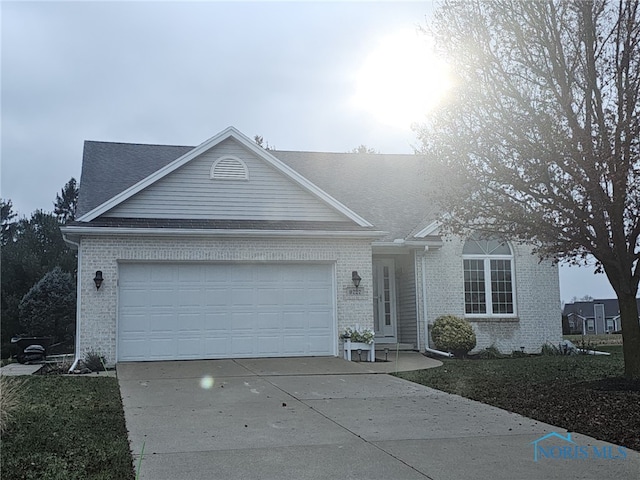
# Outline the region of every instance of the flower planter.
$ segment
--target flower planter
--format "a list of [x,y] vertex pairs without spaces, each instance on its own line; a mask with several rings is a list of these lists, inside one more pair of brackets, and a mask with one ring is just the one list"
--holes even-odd
[[371,362],[375,362],[375,342],[372,342],[371,344],[359,342],[351,342],[351,340],[347,338],[344,343],[344,358],[350,362],[353,351],[357,352],[359,350],[363,351],[367,351],[367,361]]

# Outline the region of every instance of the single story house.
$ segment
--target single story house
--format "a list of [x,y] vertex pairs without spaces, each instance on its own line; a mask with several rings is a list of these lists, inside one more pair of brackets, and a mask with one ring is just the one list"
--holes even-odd
[[[563,322],[563,333],[568,334],[595,335],[616,332],[621,330],[621,321],[618,302],[618,299],[596,299],[598,300],[580,301],[565,304],[563,310],[562,316]],[[640,299],[636,299],[639,311],[640,311]]]
[[560,304],[558,269],[549,262],[539,262],[527,246],[496,239],[441,237],[431,199],[428,161],[417,155],[401,155],[275,151],[264,149],[231,126],[196,147],[95,142],[85,142],[76,220],[62,228],[65,240],[78,249],[77,355],[96,350],[106,357],[106,362],[277,356],[338,356],[342,349],[341,331],[357,325],[375,330],[376,345],[401,343],[423,352],[429,345],[428,326],[441,314],[457,314],[470,320],[477,334],[478,350],[493,345],[502,351],[539,351],[543,343],[562,340],[556,312]]

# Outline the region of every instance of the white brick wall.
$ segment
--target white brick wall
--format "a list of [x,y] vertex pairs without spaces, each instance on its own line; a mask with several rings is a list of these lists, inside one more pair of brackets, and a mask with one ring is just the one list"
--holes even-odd
[[[558,269],[549,262],[539,262],[538,257],[531,255],[530,248],[524,245],[511,244],[514,258],[516,285],[517,318],[504,319],[494,318],[479,319],[469,318],[477,337],[477,346],[475,351],[494,346],[506,354],[524,347],[526,352],[537,353],[545,342],[557,343],[562,340],[559,283]],[[459,238],[451,237],[446,239],[441,249],[418,253],[418,305],[420,318],[424,319],[425,304],[422,293],[423,257],[426,265],[425,279],[427,288],[426,309],[428,323],[432,324],[436,317],[445,314],[453,314],[464,318],[464,293],[462,251],[463,243]],[[425,345],[424,321],[419,321],[421,345]]]
[[[88,351],[97,351],[105,356],[109,365],[116,361],[118,277],[118,262],[125,261],[158,262],[169,261],[234,262],[276,262],[285,261],[334,263],[336,273],[336,294],[337,335],[348,326],[359,324],[363,327],[373,328],[371,244],[368,239],[298,239],[264,238],[239,239],[225,238],[182,238],[117,236],[111,237],[82,237],[80,250],[79,341],[79,352],[81,356]],[[352,286],[351,275],[353,270],[357,270],[362,279],[361,288],[363,295],[355,297],[346,294],[347,289]],[[100,289],[96,290],[93,279],[97,270],[103,271],[104,282]]]

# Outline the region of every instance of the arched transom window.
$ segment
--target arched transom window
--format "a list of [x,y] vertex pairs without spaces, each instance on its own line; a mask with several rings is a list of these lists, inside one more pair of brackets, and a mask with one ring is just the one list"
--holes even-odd
[[465,243],[463,249],[464,286],[465,300],[465,311],[466,315],[491,316],[515,316],[516,312],[515,304],[514,273],[513,255],[509,244],[501,239],[481,237],[473,234]]
[[239,158],[232,156],[223,156],[215,161],[211,167],[210,178],[214,180],[248,180],[248,169],[245,163]]

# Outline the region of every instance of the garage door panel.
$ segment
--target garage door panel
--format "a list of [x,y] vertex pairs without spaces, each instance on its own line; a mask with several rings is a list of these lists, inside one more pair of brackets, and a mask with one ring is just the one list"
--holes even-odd
[[191,332],[196,332],[199,334],[202,332],[205,325],[203,321],[203,315],[199,313],[180,313],[178,316],[178,334],[181,336],[187,334]]
[[282,340],[279,335],[275,335],[269,336],[259,335],[257,339],[258,356],[275,356],[279,354],[282,350]]
[[314,311],[308,311],[305,318],[307,328],[314,331],[314,335],[318,335],[318,330],[320,330],[324,333],[321,334],[327,334],[330,329],[329,325],[328,327],[325,320],[325,312],[321,310],[316,310]]
[[170,269],[150,269],[145,276],[147,280],[155,284],[166,284],[171,285],[175,283],[176,277],[175,271]]
[[146,340],[139,339],[137,340],[121,340],[119,344],[119,354],[124,356],[132,360],[143,360],[147,359],[149,352],[148,346]]
[[207,298],[203,294],[203,289],[196,287],[183,287],[178,290],[178,294],[179,304],[180,307],[188,307],[192,306],[197,307],[201,307],[203,298]]
[[120,265],[119,279],[118,360],[147,360],[309,355],[335,355],[335,311],[331,265],[303,264],[127,264]]
[[254,281],[255,277],[255,270],[254,265],[243,265],[234,265],[229,269],[227,270],[228,278],[234,283],[250,283]]
[[285,331],[300,330],[305,330],[307,326],[306,311],[294,310],[284,312],[282,317],[283,319],[283,327]]
[[185,265],[179,265],[175,271],[177,271],[177,278],[178,282],[183,283],[187,283],[192,282],[198,284],[202,282],[203,278],[203,274],[202,267],[198,265],[187,264]]
[[151,334],[163,335],[164,336],[174,333],[179,326],[176,314],[165,313],[163,314],[155,314],[149,317],[149,321],[150,320],[148,329]]
[[234,356],[246,356],[254,354],[257,350],[256,345],[256,338],[253,336],[231,336],[231,354]]
[[141,288],[130,288],[132,289],[122,290],[119,296],[119,305],[127,309],[131,308],[136,307],[146,308],[149,304],[149,291]]
[[255,288],[242,287],[232,288],[231,295],[232,303],[232,307],[241,306],[252,306],[256,303],[254,292],[255,292]]
[[326,336],[315,336],[311,335],[309,338],[309,349],[308,354],[315,355],[320,355],[328,348],[330,348],[329,342]]
[[282,329],[282,314],[279,312],[263,312],[265,311],[256,313],[257,321],[256,329],[261,333],[265,331],[276,331],[279,333]]
[[226,307],[230,305],[230,299],[231,293],[230,289],[224,287],[214,286],[206,286],[204,290],[205,292],[204,304],[208,307]]
[[230,314],[231,322],[231,328],[234,333],[240,332],[244,331],[248,333],[254,331],[256,327],[256,312],[246,311],[244,312],[233,312]]
[[284,289],[282,293],[282,304],[285,305],[297,305],[297,306],[305,304],[305,288],[299,287]]
[[230,357],[229,341],[225,336],[224,338],[205,338],[203,348],[204,358],[221,358]]
[[175,299],[173,295],[173,290],[168,288],[152,288],[154,289],[149,289],[146,293],[148,297],[142,300],[146,301],[148,306],[161,308],[164,307],[169,307],[175,305]]
[[282,301],[281,289],[270,287],[257,287],[257,303],[259,307],[277,306],[281,305]]
[[310,288],[306,290],[306,303],[309,305],[314,305],[329,306],[331,303],[331,299],[328,292],[323,288]]

